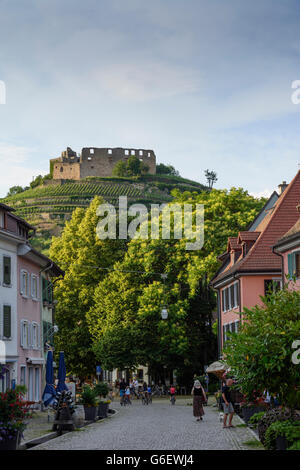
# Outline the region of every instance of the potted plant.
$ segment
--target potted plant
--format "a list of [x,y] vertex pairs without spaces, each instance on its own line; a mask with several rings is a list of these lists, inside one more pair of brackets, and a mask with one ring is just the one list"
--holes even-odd
[[[98,405],[98,417],[101,418],[106,418],[107,416],[110,400],[100,400]],[[98,397],[101,399],[102,396],[104,398],[108,395],[109,389],[108,385],[104,382],[99,382],[95,387],[95,391]]]
[[95,390],[91,387],[86,385],[85,387],[84,385],[81,395],[81,403],[82,403],[84,407],[85,419],[87,421],[95,421],[97,412],[97,395]]
[[22,395],[17,390],[7,390],[6,392],[0,394],[0,450],[16,450],[20,441],[23,432],[26,426],[26,418],[30,417],[31,413],[27,405],[22,399]]

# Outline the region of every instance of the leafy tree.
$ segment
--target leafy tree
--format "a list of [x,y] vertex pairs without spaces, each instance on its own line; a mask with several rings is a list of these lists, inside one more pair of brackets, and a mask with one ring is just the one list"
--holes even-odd
[[171,165],[166,165],[162,163],[156,165],[156,173],[159,174],[177,176],[179,176],[179,172]]
[[227,362],[239,380],[240,385],[244,393],[251,398],[254,391],[262,392],[267,389],[270,394],[277,397],[282,404],[292,408],[300,407],[300,366],[292,362],[292,355],[295,351],[292,347],[293,342],[300,339],[300,292],[286,289],[272,293],[262,298],[263,304],[244,311],[244,321],[239,333],[232,335],[224,350]]
[[[174,192],[176,203],[205,204],[205,242],[202,250],[194,252],[186,252],[186,240],[151,240],[134,239],[129,243],[128,250],[122,262],[115,265],[115,271],[109,274],[99,284],[95,291],[94,303],[87,317],[90,331],[94,340],[96,354],[105,367],[132,367],[138,363],[149,366],[154,374],[166,366],[181,372],[186,371],[191,375],[199,371],[209,360],[214,358],[215,338],[212,333],[212,313],[215,303],[214,296],[208,288],[208,282],[218,266],[216,256],[226,249],[228,237],[247,227],[264,203],[250,196],[245,190],[233,188],[229,191],[214,191],[197,194]],[[169,316],[167,321],[161,320],[161,310],[164,303],[168,306]],[[168,273],[165,286],[159,273]],[[128,355],[124,355],[124,344]],[[113,356],[106,352],[113,351]]]
[[[99,218],[96,214],[97,207],[104,201],[97,196],[86,210],[78,208],[74,211],[71,220],[67,222],[61,236],[53,239],[50,251],[50,256],[65,272],[64,279],[55,282],[55,296],[58,301],[56,312],[56,321],[59,328],[55,343],[57,350],[64,350],[66,359],[66,365],[69,371],[82,377],[95,372],[96,359],[92,349],[91,339],[86,320],[86,314],[93,304],[93,297],[95,288],[104,277],[106,273],[105,268],[109,268],[116,260],[122,259],[124,251],[124,243],[113,240],[100,240],[96,234],[96,228]],[[98,269],[99,266],[105,269]]]
[[130,176],[137,176],[141,174],[141,162],[138,157],[132,155],[128,158],[127,163],[127,174]]
[[122,177],[128,176],[127,175],[127,169],[125,161],[119,160],[115,165],[112,172],[113,176]]
[[212,189],[212,188],[214,184],[218,179],[217,177],[217,173],[213,171],[211,171],[207,169],[205,172],[205,176],[206,178],[210,189]]
[[24,191],[25,189],[21,186],[14,186],[10,188],[8,192],[6,197],[12,196],[20,193]]

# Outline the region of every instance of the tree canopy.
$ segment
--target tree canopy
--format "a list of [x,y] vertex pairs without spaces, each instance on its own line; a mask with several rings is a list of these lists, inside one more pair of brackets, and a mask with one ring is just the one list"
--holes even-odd
[[300,339],[300,292],[286,289],[262,297],[263,305],[248,309],[243,312],[243,323],[238,334],[233,334],[226,344],[224,351],[226,362],[231,368],[238,380],[243,392],[251,399],[254,390],[262,393],[266,390],[273,396],[277,396],[281,404],[294,408],[300,407],[300,365],[292,362],[292,356],[295,351],[292,346],[295,341]]
[[139,176],[139,175],[148,173],[149,169],[148,165],[147,165],[137,157],[135,155],[131,155],[128,159],[127,162],[122,161],[124,160],[119,160],[114,167],[112,172],[114,176],[122,177],[131,176]]

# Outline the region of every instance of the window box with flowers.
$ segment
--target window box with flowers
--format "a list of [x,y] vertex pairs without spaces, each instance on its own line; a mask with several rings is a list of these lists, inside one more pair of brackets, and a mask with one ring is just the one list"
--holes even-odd
[[26,426],[26,419],[30,417],[31,413],[26,402],[23,401],[22,394],[16,390],[7,390],[6,392],[0,394],[0,450],[16,450],[20,441],[23,432]]

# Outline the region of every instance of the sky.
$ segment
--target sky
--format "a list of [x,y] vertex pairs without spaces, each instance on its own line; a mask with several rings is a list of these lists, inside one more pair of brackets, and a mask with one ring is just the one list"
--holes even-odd
[[82,147],[124,147],[154,149],[158,161],[175,166],[182,176],[205,183],[204,170],[216,170],[218,177],[217,188],[243,187],[256,196],[268,195],[284,180],[290,182],[300,167],[300,105],[291,103],[292,82],[300,79],[300,0],[262,0],[254,2],[241,0],[43,0],[0,0],[0,104],[5,100],[0,106],[0,197],[4,197],[9,187],[16,185],[27,186],[35,175],[49,173],[49,159],[56,157],[68,146],[79,153]]

